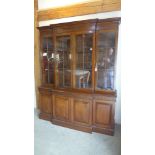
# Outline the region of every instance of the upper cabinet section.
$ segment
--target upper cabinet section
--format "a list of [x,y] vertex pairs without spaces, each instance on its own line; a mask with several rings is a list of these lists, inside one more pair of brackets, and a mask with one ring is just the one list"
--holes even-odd
[[51,29],[52,27],[55,34],[56,35],[72,34],[81,33],[79,32],[83,33],[81,32],[86,32],[90,33],[95,32],[96,28],[97,19],[92,20],[78,21],[75,22],[65,23],[51,25]]
[[67,36],[57,36],[56,39],[56,49],[55,53],[56,57],[55,61],[56,67],[56,75],[57,79],[56,77],[57,86],[61,88],[66,88],[71,87],[71,50],[70,48],[71,44],[71,40],[69,35],[65,35]]
[[93,47],[93,33],[86,33],[88,34],[82,33],[84,34],[79,34],[75,36],[76,43],[75,54],[75,64],[74,73],[76,84],[75,88],[88,88],[86,89],[92,88],[92,65]]
[[41,58],[42,74],[42,80],[43,84],[54,84],[54,63],[51,58],[54,53],[54,47],[52,33],[51,29],[47,28],[46,29],[42,29],[41,31],[40,38],[40,46]]
[[97,91],[103,92],[108,91],[115,92],[115,81],[116,59],[117,48],[118,30],[119,18],[115,19],[98,20],[98,19],[82,21],[68,23],[56,24],[52,25],[47,28],[40,28],[40,41],[41,53],[42,75],[42,85],[52,85],[53,88],[62,89],[68,89],[78,91],[88,91],[92,92]]
[[98,22],[96,29],[96,57],[95,76],[95,83],[96,81],[95,89],[98,90],[115,90],[115,79],[116,61],[117,42],[118,34],[118,21],[111,21],[103,22],[102,20]]
[[115,33],[114,31],[111,31],[107,32],[101,32],[97,34],[97,45],[96,52],[97,50],[96,65],[96,79],[97,83],[96,88],[99,89],[114,89],[114,81],[115,63]]
[[51,25],[52,30],[53,29],[55,44],[55,57],[56,57],[55,61],[56,67],[55,82],[55,86],[56,88],[77,89],[75,90],[85,89],[92,90],[93,88],[93,81],[92,76],[93,72],[92,65],[93,52],[95,48],[95,45],[93,41],[95,37],[95,30],[97,21],[96,19],[94,20],[90,20],[78,22],[67,23]]

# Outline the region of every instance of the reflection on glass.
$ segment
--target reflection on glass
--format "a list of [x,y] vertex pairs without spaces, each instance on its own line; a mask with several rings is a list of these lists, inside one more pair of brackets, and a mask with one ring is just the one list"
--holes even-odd
[[74,72],[75,76],[76,84],[76,88],[91,88],[92,86],[92,52],[93,38],[93,34],[81,34],[76,36],[76,68]]
[[50,37],[44,37],[43,39],[42,46],[43,56],[42,54],[43,58],[43,79],[44,83],[49,84],[53,84],[54,82],[54,62],[52,62],[49,58],[51,57],[52,53],[54,54],[53,46],[52,42],[52,38]]
[[68,87],[72,86],[71,85],[71,71],[70,56],[71,58],[70,51],[70,37],[68,36],[60,36],[62,37],[58,37],[56,38],[57,44],[56,50],[57,49],[56,55],[57,61],[58,77],[57,75],[58,79],[57,79],[58,81],[58,86],[63,88]]
[[105,33],[100,33],[98,37],[97,44],[97,62],[95,70],[97,75],[97,89],[114,89],[114,72],[115,54],[115,33],[113,32],[103,32]]

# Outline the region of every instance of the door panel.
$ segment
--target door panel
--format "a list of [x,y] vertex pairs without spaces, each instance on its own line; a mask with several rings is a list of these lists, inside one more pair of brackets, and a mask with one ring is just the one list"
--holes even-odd
[[40,92],[40,98],[41,112],[50,114],[51,112],[52,114],[52,100],[50,99],[52,99],[50,95],[48,94],[41,94]]
[[104,128],[105,127],[110,127],[112,124],[112,104],[107,102],[101,101],[95,101],[93,109],[93,124],[98,127]]
[[91,125],[92,113],[92,104],[90,100],[80,99],[73,99],[72,106],[72,120],[75,124],[84,125],[88,126]]
[[53,112],[54,118],[61,120],[68,121],[69,119],[69,111],[70,99],[67,97],[55,95],[53,97]]

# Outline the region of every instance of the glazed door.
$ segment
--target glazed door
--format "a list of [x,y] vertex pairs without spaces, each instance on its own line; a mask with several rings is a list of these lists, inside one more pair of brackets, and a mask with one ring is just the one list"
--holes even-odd
[[94,48],[93,44],[94,34],[92,33],[84,33],[82,34],[76,34],[75,37],[75,50],[74,54],[75,56],[73,70],[73,87],[77,89],[92,89],[93,85],[93,68],[92,70],[93,65],[92,60],[93,62],[93,56]]
[[41,35],[41,53],[42,63],[41,61],[42,69],[42,80],[44,85],[54,84],[54,60],[53,62],[52,57],[54,54],[53,41],[53,37],[52,39],[51,35],[49,31],[48,33],[44,34]]
[[66,36],[57,36],[56,39],[56,51],[55,55],[56,71],[56,86],[59,88],[71,88],[71,71],[72,73],[71,68],[71,52],[70,48],[71,44],[71,40],[69,35],[64,35]]
[[106,31],[101,31],[97,32],[96,37],[96,57],[95,74],[96,74],[95,79],[96,79],[95,84],[95,89],[98,90],[115,90],[115,66],[116,48],[116,32],[113,30],[108,30]]

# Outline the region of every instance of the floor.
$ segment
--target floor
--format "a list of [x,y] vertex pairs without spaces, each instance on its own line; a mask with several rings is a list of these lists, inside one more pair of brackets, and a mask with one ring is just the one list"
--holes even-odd
[[96,133],[92,133],[92,134],[79,131],[66,128],[54,125],[47,121],[42,120],[38,118],[37,110],[36,112],[35,110],[34,121],[34,155],[121,155],[121,128],[118,124],[116,127],[114,136],[110,136]]

